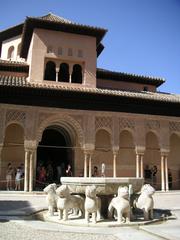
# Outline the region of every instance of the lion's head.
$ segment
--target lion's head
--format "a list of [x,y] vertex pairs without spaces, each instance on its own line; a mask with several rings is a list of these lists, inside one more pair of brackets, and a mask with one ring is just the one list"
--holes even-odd
[[68,197],[70,195],[70,191],[68,186],[66,185],[61,185],[60,187],[56,189],[56,192],[59,197],[64,198]]
[[56,183],[51,183],[53,184],[50,184],[42,190],[45,192],[48,193],[55,193],[55,192],[57,188],[57,187]]

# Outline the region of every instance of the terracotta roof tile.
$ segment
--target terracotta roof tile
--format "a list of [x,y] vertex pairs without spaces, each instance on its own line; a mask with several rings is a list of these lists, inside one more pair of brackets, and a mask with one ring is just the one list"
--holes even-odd
[[38,19],[42,19],[43,20],[55,22],[68,23],[72,24],[73,22],[69,20],[64,18],[51,13],[48,14],[44,16],[38,17]]
[[80,86],[75,87],[71,85],[61,85],[60,83],[54,84],[54,81],[51,85],[51,83],[31,83],[27,81],[25,77],[2,76],[1,76],[0,77],[0,86],[7,86],[22,87],[26,87],[30,88],[55,90],[68,91],[85,93],[89,93],[102,95],[106,95],[117,96],[133,98],[151,100],[156,101],[169,102],[180,103],[180,95],[174,94],[163,93],[155,92],[132,92],[115,90],[111,90],[94,88],[86,88],[78,87]]

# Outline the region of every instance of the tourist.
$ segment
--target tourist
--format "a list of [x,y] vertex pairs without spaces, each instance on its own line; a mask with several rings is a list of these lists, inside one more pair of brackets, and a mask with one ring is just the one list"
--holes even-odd
[[21,167],[18,167],[16,172],[15,181],[15,190],[22,190],[20,189],[21,187],[20,188],[21,175],[22,177]]
[[53,180],[53,168],[51,164],[52,163],[49,163],[46,170],[46,175],[48,183],[51,183]]
[[69,163],[66,170],[66,176],[71,177],[72,177],[72,173],[71,166]]
[[152,175],[151,168],[150,170],[149,165],[146,165],[146,166],[144,170],[145,183],[151,183]]
[[14,173],[14,171],[10,162],[8,165],[8,167],[6,171],[6,189],[8,190],[12,190],[12,181]]
[[152,184],[155,185],[156,185],[156,181],[157,183],[156,179],[157,180],[156,178],[157,170],[157,166],[155,165],[154,165],[151,170],[152,174]]
[[92,176],[94,177],[98,177],[99,175],[98,171],[98,167],[96,166],[94,166],[93,172]]
[[40,169],[39,174],[39,180],[40,184],[45,182],[46,180],[46,170],[44,166],[43,165]]

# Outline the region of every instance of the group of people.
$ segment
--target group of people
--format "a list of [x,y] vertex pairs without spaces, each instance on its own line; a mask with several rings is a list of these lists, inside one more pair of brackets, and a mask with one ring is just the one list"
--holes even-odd
[[105,165],[103,162],[101,165],[101,172],[99,175],[99,171],[97,166],[94,166],[93,171],[92,177],[93,175],[93,177],[97,177],[102,176],[100,177],[105,177]]
[[9,190],[13,190],[13,180],[15,180],[15,190],[21,190],[21,182],[23,181],[24,175],[24,165],[23,163],[19,166],[17,168],[13,168],[11,163],[9,163],[7,167],[6,174],[6,189]]

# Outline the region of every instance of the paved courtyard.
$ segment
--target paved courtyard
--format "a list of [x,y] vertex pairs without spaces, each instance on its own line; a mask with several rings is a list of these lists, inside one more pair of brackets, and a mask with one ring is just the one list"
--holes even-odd
[[163,239],[176,240],[180,239],[180,192],[162,193],[156,193],[154,197],[156,208],[170,210],[173,216],[171,220],[166,221],[159,223],[147,225],[137,226],[113,227],[91,227],[69,226],[63,225],[58,223],[48,222],[33,219],[32,213],[37,212],[46,208],[45,195],[35,193],[31,194],[19,193],[13,192],[9,193],[5,192],[0,192],[0,239],[5,240],[19,239],[24,240],[41,240],[39,239],[47,240],[51,239],[56,240],[56,239],[61,240],[72,239],[85,240],[105,240],[103,239],[110,240],[132,240],[136,239],[141,240],[158,240]]

